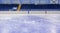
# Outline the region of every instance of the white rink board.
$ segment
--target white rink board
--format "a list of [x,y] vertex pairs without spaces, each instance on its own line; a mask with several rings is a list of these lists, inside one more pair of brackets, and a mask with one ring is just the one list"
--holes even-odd
[[0,14],[60,14],[60,11],[0,11]]
[[0,11],[0,14],[28,14],[28,11]]

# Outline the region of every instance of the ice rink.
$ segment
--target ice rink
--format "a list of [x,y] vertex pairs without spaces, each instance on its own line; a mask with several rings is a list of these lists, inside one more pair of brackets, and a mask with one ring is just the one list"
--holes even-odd
[[60,33],[60,15],[58,14],[0,14],[0,33]]

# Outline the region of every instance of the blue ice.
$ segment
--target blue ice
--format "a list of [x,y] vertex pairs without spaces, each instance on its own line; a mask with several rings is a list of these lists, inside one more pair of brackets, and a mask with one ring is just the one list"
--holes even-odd
[[59,29],[55,27],[57,27],[58,26],[52,23],[50,22],[52,21],[48,21],[48,19],[41,17],[33,15],[28,15],[26,16],[21,16],[15,17],[15,16],[10,19],[6,20],[1,20],[0,18],[0,33],[60,33],[60,29],[59,31],[60,27]]

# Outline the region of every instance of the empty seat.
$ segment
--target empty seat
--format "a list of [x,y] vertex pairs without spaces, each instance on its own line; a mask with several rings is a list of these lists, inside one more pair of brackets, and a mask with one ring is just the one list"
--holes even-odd
[[1,0],[2,2],[2,4],[10,4],[11,3],[10,0]]
[[20,0],[21,4],[30,4],[30,0]]
[[30,3],[33,4],[39,4],[39,0],[30,0]]
[[50,0],[50,4],[58,4],[58,0]]
[[40,4],[50,4],[50,0],[40,0]]
[[10,0],[11,2],[11,4],[20,4],[20,0]]

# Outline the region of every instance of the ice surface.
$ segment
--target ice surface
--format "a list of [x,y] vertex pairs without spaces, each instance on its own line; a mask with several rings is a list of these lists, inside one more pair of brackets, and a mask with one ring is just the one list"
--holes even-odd
[[59,19],[60,21],[59,17],[58,19],[59,15],[26,15],[14,14],[11,14],[7,15],[0,15],[0,33],[60,33],[60,24],[59,21],[60,23]]

